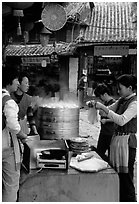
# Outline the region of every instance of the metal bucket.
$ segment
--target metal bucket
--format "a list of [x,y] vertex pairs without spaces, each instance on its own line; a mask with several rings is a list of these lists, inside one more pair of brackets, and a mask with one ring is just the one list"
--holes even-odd
[[38,121],[38,131],[41,140],[60,139],[67,139],[71,138],[76,137],[79,135],[79,108],[53,108],[43,107],[39,107],[37,115]]

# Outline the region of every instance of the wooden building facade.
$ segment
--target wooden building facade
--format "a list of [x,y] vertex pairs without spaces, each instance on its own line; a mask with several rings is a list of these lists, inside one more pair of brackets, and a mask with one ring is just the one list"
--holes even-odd
[[[24,9],[24,17],[21,18],[22,35],[17,36],[16,19],[13,13],[14,8],[9,7],[8,14],[4,12],[7,9],[3,9],[3,45],[6,44],[5,54],[7,62],[15,64],[19,69],[23,69],[29,72],[31,76],[31,82],[37,84],[40,79],[45,77],[46,80],[55,83],[59,83],[64,91],[70,90],[72,92],[76,93],[78,80],[83,72],[87,77],[87,87],[92,87],[92,81],[108,81],[124,73],[130,73],[136,75],[137,71],[137,34],[133,17],[132,6],[132,2],[77,2],[66,2],[61,4],[64,8],[67,17],[65,25],[61,29],[54,32],[46,29],[41,20],[41,14],[47,4],[36,2],[28,8]],[[3,8],[7,7],[8,5],[3,3]]]
[[90,25],[86,28],[84,36],[84,41],[80,42],[77,46],[78,52],[80,56],[80,72],[84,72],[87,73],[88,83],[88,87],[92,87],[92,81],[103,82],[111,83],[109,81],[114,81],[119,75],[124,74],[132,74],[137,76],[137,35],[136,24],[133,13],[133,8],[131,2],[95,2],[90,21]]

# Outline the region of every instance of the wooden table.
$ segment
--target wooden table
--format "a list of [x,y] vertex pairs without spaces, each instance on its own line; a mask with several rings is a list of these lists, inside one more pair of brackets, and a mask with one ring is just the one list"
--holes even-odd
[[29,174],[22,171],[21,176],[20,182],[19,197],[19,202],[119,202],[119,181],[118,174],[111,168],[106,169],[95,173],[87,173],[81,172],[69,167],[68,171],[64,170],[52,170],[44,169],[40,171],[35,170],[31,170]]

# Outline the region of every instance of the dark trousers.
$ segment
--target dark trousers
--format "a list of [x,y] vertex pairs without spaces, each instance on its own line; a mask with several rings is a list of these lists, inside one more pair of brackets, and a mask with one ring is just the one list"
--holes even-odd
[[133,180],[134,174],[134,166],[136,154],[136,149],[134,148],[130,148],[129,146],[129,159],[128,166],[129,172],[127,173],[119,173],[120,190],[120,202],[136,202],[136,200],[135,189]]
[[[110,149],[110,144],[112,136],[113,135],[106,135],[100,132],[99,138],[98,140],[96,152],[98,153],[101,158],[107,162],[109,162],[109,158],[107,157],[109,157]],[[108,156],[105,155],[105,154],[108,149]]]

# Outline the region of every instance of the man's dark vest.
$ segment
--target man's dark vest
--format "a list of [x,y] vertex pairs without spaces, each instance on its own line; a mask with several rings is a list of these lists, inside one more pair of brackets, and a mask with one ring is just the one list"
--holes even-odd
[[[123,126],[120,126],[116,125],[116,129],[115,131],[116,135],[119,131],[119,133],[124,133],[126,134],[131,133],[130,135],[129,142],[129,146],[135,148],[137,147],[137,140],[135,134],[137,131],[137,117],[135,118],[133,118],[127,123]],[[131,98],[127,99],[122,99],[124,98],[119,99],[119,101],[116,113],[121,114],[123,114],[126,110],[131,102],[132,102],[137,100],[137,96],[132,96]]]
[[[101,123],[101,129],[100,134],[107,135],[108,135],[112,136],[114,132],[114,123],[112,122],[108,122],[104,124]],[[112,98],[110,101],[104,103],[105,106],[109,106],[116,101],[115,100],[115,99]],[[108,119],[108,117],[104,116],[102,116],[101,119]]]

